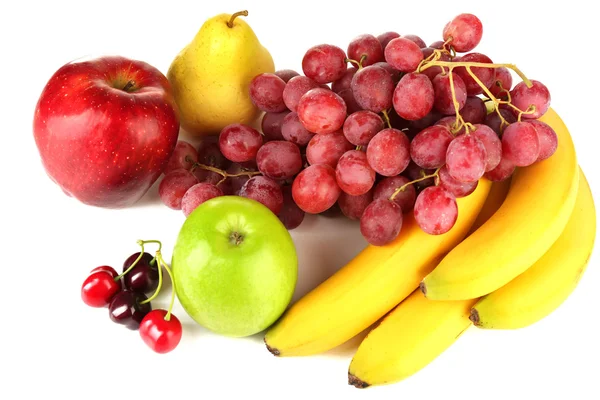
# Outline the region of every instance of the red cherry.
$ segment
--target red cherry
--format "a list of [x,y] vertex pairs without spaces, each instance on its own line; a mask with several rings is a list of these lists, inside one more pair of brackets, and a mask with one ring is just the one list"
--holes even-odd
[[161,354],[167,353],[173,350],[180,342],[182,335],[182,326],[179,320],[171,313],[169,321],[164,319],[168,311],[161,309],[154,309],[145,316],[140,324],[139,331],[142,340],[154,351]]
[[88,306],[95,307],[103,307],[107,305],[113,296],[121,290],[121,286],[120,283],[115,281],[110,272],[103,271],[99,271],[89,275],[84,282],[81,289],[81,295],[82,299]]
[[100,266],[95,268],[90,271],[90,274],[92,274],[96,272],[103,271],[107,272],[114,278],[115,278],[119,275],[118,274],[115,269],[109,266]]

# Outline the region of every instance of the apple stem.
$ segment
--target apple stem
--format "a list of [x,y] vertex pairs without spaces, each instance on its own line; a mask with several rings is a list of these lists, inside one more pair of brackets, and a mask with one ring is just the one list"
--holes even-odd
[[227,25],[229,28],[233,28],[234,25],[233,24],[234,20],[239,16],[248,16],[248,12],[247,10],[243,10],[235,13],[231,15],[231,17],[227,23]]
[[130,89],[134,87],[135,83],[133,80],[129,80],[122,89],[123,91],[128,92],[129,92]]
[[236,245],[236,246],[240,245],[243,241],[244,238],[243,235],[237,232],[233,232],[230,234],[230,238],[229,238],[231,243]]

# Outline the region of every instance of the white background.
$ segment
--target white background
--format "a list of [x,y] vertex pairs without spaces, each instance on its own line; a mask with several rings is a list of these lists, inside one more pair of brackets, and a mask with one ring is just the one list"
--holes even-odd
[[[177,304],[174,312],[185,322],[183,341],[174,352],[159,357],[146,348],[136,333],[110,322],[106,309],[88,309],[80,299],[80,286],[89,269],[105,263],[119,268],[128,255],[138,250],[136,239],[162,239],[167,260],[184,216],[161,205],[154,189],[137,206],[119,211],[86,207],[65,196],[46,176],[39,161],[31,129],[35,102],[48,78],[64,63],[83,56],[117,54],[146,61],[165,72],[174,56],[195,34],[205,20],[219,13],[249,9],[247,21],[276,60],[276,68],[300,69],[301,57],[309,46],[328,42],[344,48],[354,36],[364,33],[378,34],[388,30],[419,35],[428,43],[441,39],[442,26],[459,12],[474,12],[484,23],[484,37],[478,49],[497,62],[514,62],[531,78],[545,82],[552,94],[552,104],[569,126],[596,199],[600,199],[600,174],[597,170],[598,148],[598,41],[600,29],[590,2],[567,1],[545,6],[546,2],[372,1],[358,3],[315,1],[290,2],[192,1],[51,1],[35,3],[15,1],[0,5],[1,84],[0,95],[1,174],[2,314],[0,325],[0,399],[51,398],[105,399],[160,398],[213,399],[258,396],[262,398],[342,398],[561,399],[600,399],[598,368],[600,332],[598,323],[600,274],[596,251],[576,292],[552,315],[534,326],[518,331],[468,331],[455,345],[417,375],[397,384],[362,391],[347,385],[347,367],[357,342],[318,357],[276,359],[263,347],[261,335],[245,339],[220,338],[191,323]],[[301,273],[296,298],[347,262],[365,245],[354,222],[309,217],[293,234],[299,253]],[[166,292],[154,306],[167,307]]]

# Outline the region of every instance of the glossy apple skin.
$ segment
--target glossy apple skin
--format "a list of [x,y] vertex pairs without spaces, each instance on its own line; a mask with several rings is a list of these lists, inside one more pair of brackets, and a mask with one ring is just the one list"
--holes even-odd
[[[130,206],[139,200],[159,177],[175,147],[179,133],[179,121],[169,82],[161,72],[147,63],[116,56],[108,56],[85,61],[68,63],[55,72],[42,91],[35,109],[33,128],[34,136],[43,166],[49,177],[69,195],[88,205],[109,208],[122,208]],[[122,90],[129,82],[134,86],[126,91]]]
[[[180,230],[173,252],[172,265],[176,293],[183,308],[197,323],[217,333],[232,337],[245,337],[262,331],[274,323],[286,309],[292,298],[297,281],[298,260],[296,250],[290,234],[275,214],[259,202],[239,196],[220,196],[203,203],[188,216]],[[243,236],[238,244],[231,236],[234,231]]]

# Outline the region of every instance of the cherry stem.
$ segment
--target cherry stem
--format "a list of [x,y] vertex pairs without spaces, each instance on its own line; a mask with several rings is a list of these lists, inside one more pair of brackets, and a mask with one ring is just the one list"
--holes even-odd
[[236,18],[240,16],[248,16],[248,11],[246,10],[242,10],[244,11],[235,12],[237,13],[232,14],[228,22],[227,21],[227,25],[229,28],[233,28],[233,23]]
[[383,111],[382,109],[383,118],[388,128],[392,128],[389,116],[388,111],[384,109]]
[[160,261],[162,259],[160,250],[157,250],[155,258],[157,260],[158,264],[158,284],[156,289],[152,296],[147,299],[140,302],[140,304],[145,304],[150,302],[155,299],[158,295],[162,287],[162,281],[163,283],[162,274],[162,269]]
[[167,313],[164,318],[165,321],[170,321],[171,314],[174,303],[175,297],[175,283],[172,272],[170,268],[164,261],[161,255],[160,260],[160,261],[167,272],[171,280],[171,297],[169,307],[167,311]]
[[408,186],[430,178],[435,178],[439,177],[439,171],[441,167],[437,169],[432,174],[428,175],[423,175],[422,177],[406,183],[395,190],[393,194],[390,196],[389,200],[393,201],[398,194],[406,189]]
[[141,259],[143,257],[144,253],[144,245],[150,243],[155,243],[159,245],[158,251],[159,253],[162,247],[162,243],[160,241],[156,240],[139,240],[136,242],[140,245],[141,249],[139,256],[136,259],[126,270],[116,277],[115,276],[114,281],[118,281],[119,280],[133,269]]

